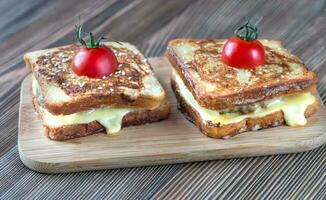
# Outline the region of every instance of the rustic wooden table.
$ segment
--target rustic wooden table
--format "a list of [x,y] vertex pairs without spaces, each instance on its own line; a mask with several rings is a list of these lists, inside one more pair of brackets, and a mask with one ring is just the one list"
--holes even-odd
[[319,89],[324,104],[326,100],[326,16],[325,12],[326,4],[324,0],[315,1],[301,0],[281,1],[228,1],[154,0],[96,0],[92,1],[68,0],[51,1],[33,0],[1,0],[0,5],[0,110],[0,199],[61,198],[65,197],[98,198],[106,197],[140,199],[158,198],[175,199],[226,198],[293,199],[304,198],[326,199],[326,146],[304,153],[194,163],[123,169],[56,175],[39,174],[30,170],[23,165],[19,158],[17,147],[18,112],[20,85],[23,79],[29,72],[25,67],[22,58],[24,52],[75,42],[74,25],[77,20],[77,16],[81,16],[87,30],[92,30],[97,34],[105,34],[116,40],[128,41],[138,46],[146,56],[162,56],[168,40],[176,37],[221,38],[229,37],[237,25],[247,16],[255,21],[263,16],[260,26],[261,38],[281,39],[286,47],[303,59],[310,69],[319,73]]

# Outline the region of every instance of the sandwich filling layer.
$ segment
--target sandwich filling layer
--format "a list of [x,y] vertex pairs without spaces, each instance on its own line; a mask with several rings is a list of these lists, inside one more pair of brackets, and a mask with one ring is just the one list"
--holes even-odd
[[255,110],[249,113],[233,112],[218,111],[205,108],[199,105],[193,95],[188,89],[181,78],[173,68],[172,73],[172,77],[175,81],[179,89],[179,92],[181,96],[193,109],[199,113],[203,120],[207,122],[210,121],[216,124],[225,125],[239,122],[247,118],[258,118],[263,117],[278,111],[283,111],[285,121],[287,125],[292,126],[300,126],[305,125],[307,121],[304,115],[305,111],[309,105],[313,104],[316,100],[315,96],[310,93],[299,93],[280,97],[264,102],[264,106],[261,106],[261,104],[254,104]]
[[98,121],[101,125],[105,127],[107,134],[113,134],[121,130],[122,120],[125,115],[130,112],[134,112],[143,109],[135,108],[122,108],[112,107],[108,106],[100,108],[96,108],[86,111],[79,112],[67,115],[54,115],[47,111],[43,104],[43,96],[41,92],[40,86],[35,78],[33,78],[32,88],[33,94],[36,98],[40,109],[43,114],[43,119],[45,124],[54,127],[59,127],[67,125],[80,124],[85,124],[89,123],[93,121]]

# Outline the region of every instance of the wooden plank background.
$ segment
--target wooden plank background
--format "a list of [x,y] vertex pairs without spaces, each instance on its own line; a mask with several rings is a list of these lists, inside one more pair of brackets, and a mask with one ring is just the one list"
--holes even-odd
[[0,5],[0,144],[0,199],[61,198],[68,196],[74,198],[105,198],[158,199],[162,198],[171,199],[182,198],[186,199],[219,198],[238,199],[259,198],[294,199],[305,198],[326,199],[326,146],[304,153],[253,158],[214,161],[184,164],[122,169],[55,175],[48,175],[36,173],[27,169],[20,161],[17,148],[17,136],[19,93],[21,81],[29,72],[24,66],[22,56],[24,52],[75,42],[74,33],[74,25],[77,21],[77,16],[81,16],[87,30],[92,30],[97,35],[102,34],[116,40],[128,41],[136,45],[147,56],[162,56],[168,40],[176,37],[221,38],[229,37],[237,25],[248,15],[254,22],[263,16],[259,26],[262,38],[281,39],[286,47],[303,59],[305,63],[319,75],[319,84],[318,89],[325,105],[326,96],[326,2],[322,0],[309,1],[305,0],[242,1],[184,0],[169,1],[163,0],[96,0],[92,1],[70,0],[47,1],[39,0],[1,0]]

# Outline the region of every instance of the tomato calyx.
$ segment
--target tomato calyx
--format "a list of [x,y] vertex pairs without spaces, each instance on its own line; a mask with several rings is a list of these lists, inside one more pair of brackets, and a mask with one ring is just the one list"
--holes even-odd
[[[83,34],[82,29],[82,25],[76,25],[76,35],[77,41],[85,47],[88,48],[96,48],[100,46],[101,46],[101,42],[109,39],[106,37],[100,37],[100,38],[96,40],[92,32],[89,32],[89,42],[87,42],[83,39],[82,34]],[[112,40],[112,41],[117,43],[121,45],[123,45],[118,41]]]
[[231,67],[240,68],[253,68],[265,64],[266,57],[265,52],[265,48],[261,42],[257,40],[258,36],[258,31],[257,27],[251,24],[249,20],[243,25],[234,31],[235,36],[230,38],[224,45],[223,49],[221,53],[221,59],[224,64]]
[[249,20],[244,24],[244,25],[235,30],[234,34],[241,39],[247,41],[253,41],[257,39],[258,37],[258,31],[257,27],[251,24]]
[[[100,78],[104,77],[113,73],[117,70],[118,64],[117,58],[113,52],[110,48],[100,43],[108,38],[102,37],[96,39],[91,31],[88,33],[89,37],[88,43],[82,37],[83,32],[82,31],[82,25],[78,25],[80,26],[76,26],[76,34],[77,40],[82,46],[72,59],[71,64],[71,68],[77,75],[82,76],[86,76],[90,78]],[[120,42],[114,41],[120,44]]]
[[89,48],[95,48],[99,47],[102,40],[106,40],[108,38],[102,37],[101,37],[97,40],[95,42],[95,38],[92,32],[89,32],[89,42],[86,42],[82,37],[82,25],[78,25],[80,26],[76,26],[76,35],[78,42],[84,46],[84,47]]

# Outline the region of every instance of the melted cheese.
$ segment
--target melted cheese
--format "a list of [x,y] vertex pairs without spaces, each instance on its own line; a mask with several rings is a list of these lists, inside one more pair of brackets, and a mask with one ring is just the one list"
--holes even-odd
[[[134,108],[121,108],[109,107],[97,108],[86,111],[79,112],[68,115],[54,115],[49,112],[41,106],[39,106],[43,113],[43,117],[44,123],[52,127],[58,127],[68,125],[89,123],[93,121],[97,121],[105,127],[107,134],[113,134],[120,131],[123,117],[130,112],[138,110]],[[34,77],[32,85],[33,91],[35,97],[40,90],[39,86],[37,82]]]
[[90,109],[92,110],[80,112],[68,115],[54,115],[48,112],[46,109],[42,108],[44,122],[49,125],[53,127],[58,127],[66,125],[78,124],[82,124],[89,123],[93,121],[98,121],[101,125],[105,127],[107,134],[113,134],[120,131],[123,117],[128,113],[134,111],[134,109],[128,108],[121,108],[103,107],[105,108]]
[[310,93],[303,93],[284,96],[283,97],[268,101],[266,107],[255,105],[256,109],[253,113],[243,114],[236,112],[232,112],[221,114],[217,111],[204,108],[200,106],[177,73],[173,69],[172,74],[180,90],[180,94],[191,107],[199,113],[203,120],[207,121],[211,121],[214,123],[219,123],[222,125],[234,123],[239,122],[246,118],[256,118],[263,117],[272,113],[279,111],[283,111],[286,124],[290,126],[298,126],[305,125],[307,121],[304,115],[304,113],[307,107],[315,102],[315,97]]

